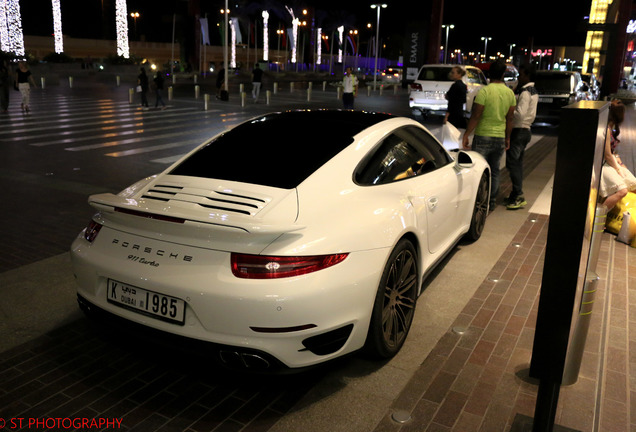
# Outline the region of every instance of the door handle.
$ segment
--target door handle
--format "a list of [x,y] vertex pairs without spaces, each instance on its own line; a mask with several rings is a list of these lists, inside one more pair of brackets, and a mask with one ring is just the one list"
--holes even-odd
[[438,204],[438,198],[436,197],[432,197],[428,199],[428,206],[430,210],[432,210],[436,208]]

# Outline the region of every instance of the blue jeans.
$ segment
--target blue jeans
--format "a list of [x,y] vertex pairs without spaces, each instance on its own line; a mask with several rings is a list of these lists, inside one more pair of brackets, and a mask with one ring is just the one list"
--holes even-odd
[[512,183],[512,191],[509,197],[512,201],[523,194],[522,188],[523,178],[523,160],[526,146],[531,141],[531,129],[516,128],[512,130],[510,147],[506,154],[506,167],[509,173]]
[[491,171],[491,178],[490,201],[489,207],[492,211],[496,205],[496,200],[499,190],[499,183],[500,161],[505,148],[505,139],[503,138],[479,136],[475,135],[472,142],[472,149],[484,156],[487,162],[489,163]]

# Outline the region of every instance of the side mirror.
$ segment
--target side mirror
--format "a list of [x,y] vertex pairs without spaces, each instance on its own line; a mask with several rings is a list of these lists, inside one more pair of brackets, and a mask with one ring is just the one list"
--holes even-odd
[[475,165],[475,163],[470,155],[464,151],[460,150],[457,155],[456,162],[456,168],[460,169],[464,169],[471,168]]

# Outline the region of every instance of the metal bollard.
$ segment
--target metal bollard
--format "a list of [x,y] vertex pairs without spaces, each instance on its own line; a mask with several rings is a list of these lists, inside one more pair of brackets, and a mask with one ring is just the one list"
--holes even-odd
[[384,85],[380,85],[379,94],[381,97],[383,94]]
[[135,90],[134,88],[130,88],[129,91],[129,103],[132,104],[134,99]]
[[271,93],[270,89],[269,91],[268,89],[266,92],[266,104],[269,105],[270,105]]
[[241,92],[241,106],[243,107],[245,106],[246,94],[245,92]]
[[327,85],[327,81],[323,81],[322,86],[323,92],[327,91],[326,90]]
[[206,93],[205,95],[204,93],[204,110],[206,111],[208,110],[208,106],[210,99],[210,95]]
[[169,86],[168,91],[168,100],[171,101],[172,101],[173,97],[173,87],[171,86]]
[[174,73],[172,76],[172,83],[175,84],[176,84],[176,76]]
[[341,87],[337,87],[337,99],[341,99],[342,98],[343,88]]
[[121,79],[119,75],[117,75],[116,78],[116,86],[119,87],[121,82]]
[[73,77],[71,76],[70,75],[68,79],[69,81],[69,88],[73,88]]
[[313,85],[313,83],[311,82],[308,83],[307,94],[307,100],[308,102],[311,101],[311,96]]
[[195,85],[195,99],[198,99],[199,97],[200,91],[200,87],[199,85]]
[[294,90],[294,84],[295,84],[294,82],[290,82],[290,92],[293,92]]
[[41,77],[41,88],[44,89],[45,87],[45,77]]
[[239,85],[239,92],[240,94],[244,92],[245,91],[244,87],[245,87],[243,83],[242,83],[240,84]]
[[371,88],[369,85],[367,88],[367,96],[370,96],[371,92]]
[[396,83],[394,86],[394,94],[395,96],[398,92],[398,86]]
[[196,74],[194,74],[193,79],[195,84],[199,83],[198,82],[198,75]]

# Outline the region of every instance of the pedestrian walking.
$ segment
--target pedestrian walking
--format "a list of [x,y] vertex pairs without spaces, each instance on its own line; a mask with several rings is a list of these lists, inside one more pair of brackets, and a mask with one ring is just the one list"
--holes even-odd
[[342,97],[344,109],[354,109],[354,101],[357,96],[358,87],[358,83],[357,78],[353,75],[351,67],[347,67],[345,73],[342,84],[343,86],[343,95]]
[[166,107],[165,103],[162,98],[162,94],[164,86],[164,79],[162,71],[158,70],[153,80],[154,82],[156,99],[155,108],[157,108],[160,102],[164,110]]
[[255,102],[257,102],[260,92],[262,82],[263,70],[260,68],[258,63],[256,63],[254,68],[252,72],[252,96]]
[[226,90],[224,89],[225,81],[225,68],[221,68],[217,73],[216,82],[217,93],[216,97],[217,99],[227,101],[228,99],[228,94]]
[[517,104],[514,112],[513,123],[513,127],[510,140],[510,147],[506,152],[506,167],[509,173],[512,183],[512,190],[509,196],[505,201],[507,208],[511,210],[523,208],[527,203],[522,190],[523,180],[523,160],[526,147],[530,141],[532,136],[531,131],[531,126],[535,119],[539,96],[534,84],[536,72],[534,65],[526,64],[519,67],[519,77],[516,92]]
[[138,76],[138,81],[137,83],[139,87],[141,99],[141,107],[148,107],[147,94],[149,86],[148,76],[146,74],[145,68],[141,66],[140,70],[140,74]]
[[464,105],[466,104],[467,88],[466,84],[462,80],[466,73],[466,71],[460,66],[454,66],[448,76],[453,82],[445,96],[448,102],[448,107],[444,122],[448,122],[457,128],[466,129],[467,125],[466,118],[464,115]]
[[[500,161],[504,151],[510,147],[510,137],[512,130],[514,112],[516,104],[516,99],[512,90],[505,85],[503,78],[507,65],[502,61],[496,61],[491,64],[489,71],[490,83],[479,90],[472,107],[471,116],[462,139],[462,146],[466,149],[471,149],[480,153],[485,157],[490,166],[491,172],[491,184],[489,210],[494,211],[496,204],[496,200],[499,189],[499,170]],[[474,132],[471,148],[469,144],[469,136]]]
[[18,63],[18,69],[16,70],[15,83],[22,96],[21,107],[22,111],[28,113],[30,112],[30,94],[31,84],[33,87],[37,87],[32,75],[31,71],[29,70],[26,62],[23,61]]
[[10,89],[13,83],[11,71],[7,60],[3,60],[0,64],[0,108],[4,114],[8,112]]

